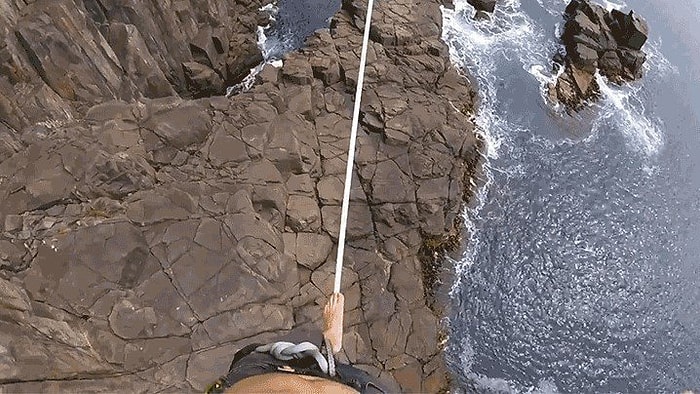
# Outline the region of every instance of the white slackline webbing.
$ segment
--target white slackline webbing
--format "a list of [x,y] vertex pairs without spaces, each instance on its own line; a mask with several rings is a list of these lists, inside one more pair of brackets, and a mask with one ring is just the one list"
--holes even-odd
[[342,203],[339,239],[335,272],[335,276],[334,293],[340,293],[341,285],[342,269],[344,254],[349,204],[356,143],[358,125],[365,70],[371,20],[374,0],[368,0],[367,13],[365,23],[362,48],[358,73],[358,78],[355,96],[353,116],[344,187],[343,203]]

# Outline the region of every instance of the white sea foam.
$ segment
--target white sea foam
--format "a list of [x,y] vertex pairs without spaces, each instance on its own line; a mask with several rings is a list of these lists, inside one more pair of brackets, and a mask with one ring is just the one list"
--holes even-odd
[[668,76],[670,74],[679,75],[680,73],[678,67],[670,63],[670,62],[661,52],[661,47],[663,44],[662,39],[658,38],[646,43],[643,49],[647,54],[647,60],[643,67],[644,71],[649,78],[659,78]]
[[597,133],[602,125],[610,125],[624,134],[628,141],[630,148],[650,155],[656,154],[663,145],[663,128],[660,120],[646,115],[644,106],[640,96],[641,85],[618,87],[608,82],[606,78],[597,73],[596,80],[599,85],[602,96],[599,115],[592,125],[594,133]]
[[[607,125],[620,132],[628,138],[632,149],[650,155],[657,153],[663,145],[662,121],[647,112],[641,97],[643,93],[641,84],[634,82],[623,87],[612,84],[604,77],[596,74],[596,79],[601,89],[601,99],[598,105],[599,111],[591,126],[591,137],[595,138],[602,125]],[[647,78],[659,78],[671,73],[678,73],[677,68],[671,64],[660,52],[658,43],[649,43],[645,48],[648,59],[644,66],[644,72]],[[561,66],[555,73],[547,72],[543,65],[534,65],[528,71],[540,84],[540,92],[543,101],[548,102],[548,88],[564,71]],[[554,104],[554,109],[563,116],[563,107],[559,104]]]
[[[600,87],[602,96],[599,105],[599,114],[592,124],[592,129],[594,136],[600,131],[602,126],[608,126],[622,133],[627,138],[629,149],[651,156],[656,155],[664,145],[664,126],[663,121],[648,110],[645,105],[649,93],[644,90],[641,82],[634,82],[621,86],[611,83],[604,77],[597,74],[596,79]],[[644,50],[647,54],[647,60],[643,67],[644,74],[643,79],[659,80],[666,77],[670,74],[678,74],[679,72],[676,66],[672,65],[660,51],[661,41],[657,40],[646,43]]]
[[[481,245],[476,229],[476,223],[493,180],[494,171],[507,172],[509,176],[520,176],[524,171],[523,167],[513,166],[507,169],[496,169],[491,163],[502,155],[518,156],[518,149],[512,145],[511,136],[523,132],[531,134],[531,140],[547,148],[564,144],[589,143],[596,139],[601,126],[606,125],[622,133],[627,139],[631,148],[649,155],[656,153],[663,144],[662,126],[658,120],[646,113],[643,103],[639,97],[641,85],[637,84],[621,88],[610,84],[603,78],[597,77],[603,93],[597,114],[592,121],[592,132],[585,138],[553,140],[536,135],[499,113],[497,95],[499,87],[495,78],[497,67],[504,61],[518,60],[522,66],[538,82],[543,101],[547,102],[547,86],[556,80],[563,70],[560,66],[555,72],[551,72],[551,55],[561,48],[555,38],[547,35],[520,8],[520,0],[507,0],[499,4],[490,20],[482,21],[471,19],[475,9],[464,0],[457,0],[454,10],[443,8],[443,39],[448,43],[453,63],[468,70],[477,79],[481,102],[475,121],[482,136],[486,142],[486,147],[483,176],[485,183],[477,193],[475,206],[465,212],[466,225],[470,230],[469,249],[461,261],[456,263],[456,280],[452,288],[452,294],[460,287],[462,274],[472,265],[474,257]],[[650,61],[654,63],[652,73],[674,72],[673,68],[663,57],[653,43],[648,49]],[[561,15],[567,1],[537,0],[544,7]],[[627,6],[622,2],[606,2],[605,6],[620,8]],[[554,106],[552,116],[564,116],[563,108]]]
[[627,8],[627,3],[623,1],[617,1],[603,0],[601,1],[603,6],[606,10],[611,11],[615,9],[621,10]]
[[[264,61],[252,68],[247,76],[238,84],[228,87],[226,95],[228,97],[234,94],[249,90],[255,82],[255,78],[262,70],[266,64],[271,64],[276,67],[281,67],[281,60],[277,58],[277,54],[286,52],[287,43],[275,39],[271,39],[267,33],[272,27],[272,23],[265,26],[258,26],[256,31],[257,35],[257,45],[263,56]],[[271,3],[260,8],[259,11],[268,11],[271,21],[275,21],[279,10],[276,3]]]
[[[516,383],[507,379],[489,377],[484,375],[472,372],[468,372],[466,375],[471,380],[480,388],[485,391],[499,393],[518,394],[516,393],[531,394],[557,394],[560,392],[554,382],[547,379],[543,379],[539,381],[537,386],[527,387],[521,387]],[[473,357],[468,350],[463,356],[462,354],[462,359]]]
[[[551,15],[561,15],[566,5],[571,1],[567,0],[537,0],[537,3]],[[602,0],[598,2],[607,10],[610,11],[613,9],[617,9],[621,10],[627,7],[627,4],[623,1],[618,1]]]
[[[497,99],[498,87],[495,78],[496,68],[503,59],[519,61],[525,69],[541,67],[548,58],[552,48],[544,38],[544,32],[536,28],[532,20],[520,10],[520,0],[508,0],[501,2],[490,20],[480,21],[472,19],[475,9],[464,0],[455,1],[455,10],[442,8],[443,18],[443,40],[448,43],[451,59],[458,66],[466,69],[477,79],[480,99],[480,107],[475,120],[478,127],[478,131],[486,142],[482,175],[484,184],[477,192],[475,206],[465,211],[464,218],[469,234],[469,247],[462,259],[455,264],[456,280],[452,287],[452,295],[460,287],[462,274],[473,264],[474,254],[479,248],[481,242],[475,231],[477,218],[486,201],[486,196],[493,179],[493,168],[490,163],[502,154],[510,155],[514,154],[512,144],[507,143],[512,130],[521,129],[520,125],[510,122],[498,112]],[[544,72],[537,75],[545,76]]]
[[275,3],[270,3],[260,8],[260,11],[265,11],[270,12],[270,13],[274,18],[274,15],[276,15],[278,11],[278,8]]
[[[627,139],[631,149],[649,155],[655,155],[663,145],[663,126],[661,120],[647,113],[643,102],[639,96],[642,94],[642,84],[634,83],[624,87],[620,87],[608,82],[606,78],[596,75],[596,80],[600,86],[602,95],[598,115],[593,121],[591,128],[592,133],[586,140],[596,138],[602,126],[611,126],[615,130],[619,130]],[[671,64],[660,52],[660,41],[647,43],[644,49],[647,54],[647,61],[643,67],[647,78],[659,78],[671,73],[678,73],[677,68]],[[549,73],[544,65],[536,64],[527,70],[540,84],[540,92],[543,101],[548,102],[548,87],[563,72],[563,68],[559,67],[557,73]],[[604,1],[605,9],[621,9],[627,6],[623,1]],[[552,0],[538,0],[539,4],[549,10],[557,8]],[[563,113],[563,107],[555,103],[554,108],[558,113]],[[557,24],[555,30],[558,37],[561,32],[561,25]]]

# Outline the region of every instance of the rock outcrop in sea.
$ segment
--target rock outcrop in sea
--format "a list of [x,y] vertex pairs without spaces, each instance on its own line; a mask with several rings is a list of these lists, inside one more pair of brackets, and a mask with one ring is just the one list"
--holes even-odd
[[474,7],[477,11],[490,12],[490,13],[494,12],[496,4],[496,0],[467,0],[468,3]]
[[[267,22],[258,0],[195,0],[170,4],[145,1],[77,0],[36,1],[0,0],[0,331],[0,392],[91,391],[127,392],[200,391],[226,370],[235,351],[250,343],[271,341],[295,327],[320,324],[322,306],[331,292],[351,116],[366,4],[346,0],[328,29],[317,32],[303,50],[286,55],[282,69],[266,65],[252,90],[227,98],[220,95],[225,86],[239,81],[260,58],[255,42],[255,28]],[[437,0],[389,0],[376,3],[353,185],[343,289],[346,300],[344,349],[340,357],[380,377],[391,390],[435,392],[448,385],[441,349],[441,313],[434,300],[442,253],[459,244],[462,228],[460,214],[477,161],[479,144],[470,121],[474,92],[449,61],[446,45],[441,40],[441,15]]]
[[596,98],[599,93],[599,87],[594,74],[599,73],[611,81],[618,84],[642,78],[642,67],[646,59],[646,54],[641,50],[648,37],[648,27],[646,21],[632,10],[627,14],[615,9],[609,12],[600,6],[588,0],[572,0],[565,10],[564,17],[566,21],[561,39],[565,47],[565,55],[555,55],[555,63],[564,68],[563,72],[554,84],[550,86],[550,97],[555,101],[563,103],[568,109],[577,110],[583,107],[588,101]]

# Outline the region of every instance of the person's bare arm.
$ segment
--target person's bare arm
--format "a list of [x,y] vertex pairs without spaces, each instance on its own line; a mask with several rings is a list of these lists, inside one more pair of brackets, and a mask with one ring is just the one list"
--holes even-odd
[[330,342],[333,353],[338,353],[342,348],[343,326],[344,300],[344,296],[340,293],[333,293],[324,308],[323,316],[324,320],[323,335]]

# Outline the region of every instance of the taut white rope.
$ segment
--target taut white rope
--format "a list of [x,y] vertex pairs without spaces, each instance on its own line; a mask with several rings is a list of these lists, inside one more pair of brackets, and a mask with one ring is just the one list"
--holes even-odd
[[367,51],[373,6],[374,0],[368,0],[367,13],[365,23],[358,78],[355,96],[354,109],[352,124],[345,179],[343,201],[341,211],[341,219],[335,271],[335,276],[334,293],[340,293],[342,272],[349,205],[351,187],[352,175],[354,164],[356,141],[358,125],[366,62]]

